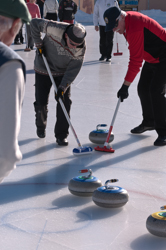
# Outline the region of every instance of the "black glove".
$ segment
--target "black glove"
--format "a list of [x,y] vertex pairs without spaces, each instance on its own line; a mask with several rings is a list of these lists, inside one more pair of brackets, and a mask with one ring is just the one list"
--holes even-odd
[[64,88],[62,87],[58,87],[57,93],[55,94],[55,98],[58,103],[60,97],[62,100],[63,102],[64,100]]
[[42,56],[42,53],[45,57],[46,55],[44,47],[38,47],[37,50],[38,55]]
[[121,102],[123,102],[124,99],[128,98],[129,95],[128,90],[129,86],[123,84],[121,88],[119,90],[117,94],[118,99],[120,97],[121,98]]

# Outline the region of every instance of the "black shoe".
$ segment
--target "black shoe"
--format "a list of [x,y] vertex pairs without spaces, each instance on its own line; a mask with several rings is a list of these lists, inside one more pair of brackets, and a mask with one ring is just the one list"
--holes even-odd
[[37,136],[40,138],[45,138],[46,135],[45,130],[41,130],[37,129]]
[[15,41],[14,44],[17,45],[21,45],[22,43],[18,41]]
[[136,134],[140,134],[146,131],[150,130],[154,130],[155,129],[154,126],[145,126],[141,124],[130,131],[132,132],[130,133]]
[[162,146],[166,145],[166,136],[158,136],[158,137],[154,143],[154,146]]
[[32,51],[34,49],[32,45],[30,48]]
[[101,56],[99,59],[99,61],[103,61],[107,58],[105,56]]
[[68,142],[66,138],[62,139],[57,138],[56,143],[57,141],[58,145],[63,146],[67,146],[68,144]]
[[106,61],[107,62],[111,63],[109,62],[111,62],[111,58],[107,58]]

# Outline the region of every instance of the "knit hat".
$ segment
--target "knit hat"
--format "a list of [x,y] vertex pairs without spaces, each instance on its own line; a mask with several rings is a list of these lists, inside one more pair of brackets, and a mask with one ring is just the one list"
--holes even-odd
[[67,27],[66,32],[69,38],[70,39],[74,42],[80,44],[84,42],[84,39],[86,35],[86,31],[82,25],[84,31],[84,35],[82,37],[78,37],[73,33],[73,29],[74,25],[72,25],[74,24],[70,25]]
[[16,18],[20,18],[21,19],[23,23],[29,23],[31,20],[31,16],[28,9],[26,4],[24,0],[0,0],[0,15],[3,16],[16,19]]
[[112,7],[106,10],[104,13],[103,18],[104,16],[104,20],[106,24],[106,26],[105,31],[109,31],[113,29],[114,28],[116,23],[116,19],[120,16],[121,12],[120,8],[119,8],[115,6],[113,7]]

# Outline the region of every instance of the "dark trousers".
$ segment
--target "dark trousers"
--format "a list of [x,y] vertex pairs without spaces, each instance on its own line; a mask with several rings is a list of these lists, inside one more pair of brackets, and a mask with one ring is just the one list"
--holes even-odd
[[57,21],[57,13],[47,13],[45,19],[56,21]]
[[141,102],[143,119],[143,125],[151,126],[155,126],[155,129],[159,136],[160,135],[165,135],[166,137],[166,99],[164,95],[165,95],[166,91],[166,63],[162,63],[152,64],[145,62],[143,66],[140,78],[138,85],[138,94]]
[[[47,112],[48,112],[47,108],[49,97],[50,90],[52,86],[51,80],[50,80],[49,76],[43,75],[36,73],[35,74],[35,98],[36,100],[34,104],[36,115],[36,125],[39,130],[45,129],[46,128],[47,120]],[[56,121],[54,130],[55,136],[56,138],[63,139],[67,137],[69,133],[69,125],[64,114],[62,109],[59,103],[57,103],[56,114]],[[68,114],[70,117],[70,112],[72,101],[71,103],[70,96],[70,87],[68,87],[68,88],[64,95],[64,104]],[[62,80],[63,76],[59,76],[61,77],[54,77],[54,80],[56,84],[57,88],[60,84]]]
[[22,26],[19,31],[14,40],[15,44],[16,42],[20,42],[23,43],[24,38],[22,32]]
[[26,25],[26,39],[27,39],[26,43],[26,47],[29,48],[33,49],[34,45],[34,41],[31,34],[31,30],[30,25]]
[[112,30],[107,32],[105,32],[105,26],[99,26],[100,37],[99,46],[100,53],[103,57],[104,56],[108,58],[112,58],[111,57],[113,46],[113,42],[114,32]]

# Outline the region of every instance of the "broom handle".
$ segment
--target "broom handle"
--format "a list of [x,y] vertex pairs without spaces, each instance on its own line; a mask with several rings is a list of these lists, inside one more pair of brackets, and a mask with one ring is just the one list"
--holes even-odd
[[107,146],[109,141],[110,137],[113,127],[116,117],[120,104],[121,100],[121,98],[119,97],[117,105],[114,113],[110,127],[106,140],[104,144],[104,146]]
[[[79,147],[82,147],[80,142],[72,125],[68,114],[64,105],[63,100],[62,102],[61,98],[59,98],[59,102],[61,106],[67,120],[70,126],[75,138],[77,142]],[[42,57],[44,61],[46,67],[50,78],[55,90],[55,93],[57,93],[57,87],[55,83],[54,79],[51,73],[47,60],[43,54],[42,53]]]
[[117,53],[119,53],[118,42],[117,44]]

